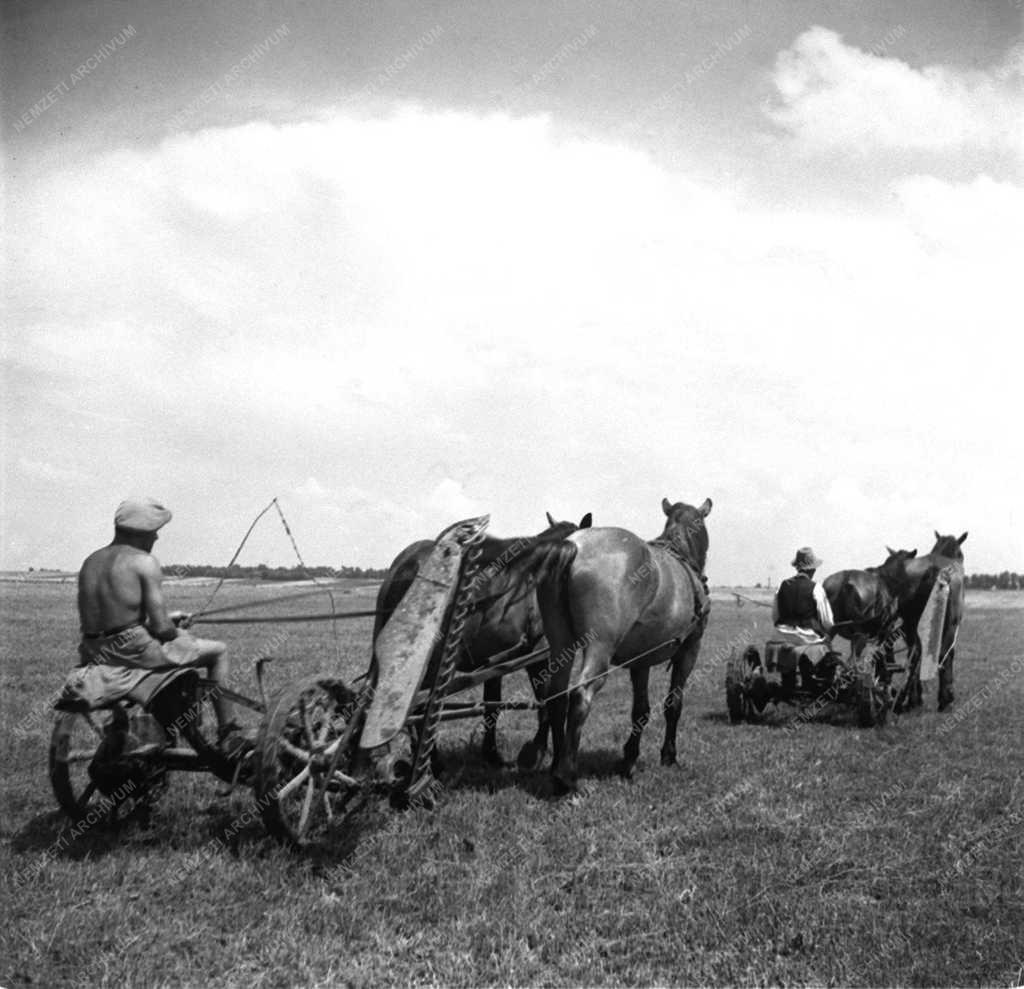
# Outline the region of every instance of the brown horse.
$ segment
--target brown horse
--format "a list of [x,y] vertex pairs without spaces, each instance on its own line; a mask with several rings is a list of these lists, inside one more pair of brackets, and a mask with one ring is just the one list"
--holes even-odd
[[[894,664],[896,638],[902,634],[909,648],[910,642],[899,621],[899,580],[896,573],[902,565],[916,557],[917,550],[893,550],[887,546],[889,556],[881,566],[857,570],[843,570],[828,576],[822,584],[832,608],[834,623],[831,635],[841,637],[851,642],[851,654],[860,655],[868,640],[879,641],[886,664]],[[908,703],[908,687],[901,692],[896,704],[897,710],[901,710]]]
[[[539,544],[560,540],[581,528],[588,528],[592,522],[590,512],[585,515],[578,526],[570,522],[558,522],[547,512],[549,527],[536,536],[517,539],[484,538],[475,585],[475,600],[466,628],[457,668],[463,672],[479,669],[490,662],[526,655],[543,646],[543,628],[536,601],[535,582],[528,572],[515,565],[527,551],[532,551]],[[374,643],[390,616],[406,593],[434,546],[434,540],[421,540],[405,548],[396,558],[378,592],[373,637]],[[497,711],[484,717],[483,754],[487,762],[502,763],[497,744]],[[501,702],[501,678],[495,678],[484,683],[484,702]],[[541,707],[534,744],[542,751],[546,748],[547,719]]]
[[[863,570],[849,569],[836,572],[827,577],[822,585],[829,600],[834,620],[834,633],[849,641],[860,636],[882,640],[888,636],[898,616],[898,601],[886,577],[879,573],[880,567],[869,567]],[[896,558],[906,561],[915,557],[917,551],[895,551],[887,547],[890,561]]]
[[[713,506],[709,498],[698,508],[665,500],[661,503],[667,519],[662,534],[650,543],[621,528],[597,528],[578,532],[541,552],[538,576],[538,599],[550,650],[546,698],[554,748],[552,774],[559,789],[574,789],[578,773],[578,753],[582,729],[594,698],[612,666],[628,666],[633,688],[632,722],[621,765],[623,775],[631,775],[639,754],[640,739],[650,713],[648,684],[651,665],[671,661],[671,687],[664,704],[666,726],[660,761],[665,765],[676,764],[676,731],[681,711],[683,687],[696,661],[709,610],[704,570],[709,540],[704,521]],[[582,671],[570,693],[573,661],[578,648],[583,652]]]
[[961,536],[941,535],[935,531],[936,544],[928,555],[909,559],[890,558],[879,570],[895,589],[898,600],[898,610],[908,643],[912,673],[910,688],[910,707],[922,704],[919,670],[922,646],[917,632],[917,628],[939,574],[948,569],[951,575],[950,592],[942,633],[938,682],[938,709],[943,710],[953,702],[955,646],[964,610],[964,574],[962,546],[968,535],[965,531]]

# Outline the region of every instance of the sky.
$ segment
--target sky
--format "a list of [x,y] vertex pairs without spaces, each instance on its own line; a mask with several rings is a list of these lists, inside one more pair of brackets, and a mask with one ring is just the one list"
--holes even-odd
[[[493,534],[517,537],[584,514],[652,539],[662,529],[661,501],[712,502],[708,575],[713,583],[778,582],[798,546],[812,544],[827,571],[882,562],[886,546],[930,550],[934,531],[964,533],[968,571],[1024,570],[1020,283],[1024,266],[1024,5],[1018,0],[721,0],[554,2],[40,2],[5,3],[0,81],[3,151],[3,424],[0,479],[0,569],[72,568],[110,536],[114,507],[129,494],[152,494],[175,512],[156,550],[164,563],[227,563],[256,513],[276,495],[308,564],[378,566],[457,519],[489,512]],[[281,525],[268,516],[246,544],[240,563],[291,564],[295,557]]]

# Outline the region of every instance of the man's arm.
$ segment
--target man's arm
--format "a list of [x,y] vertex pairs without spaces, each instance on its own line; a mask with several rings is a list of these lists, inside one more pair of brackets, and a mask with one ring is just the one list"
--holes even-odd
[[815,584],[813,593],[817,608],[818,618],[825,632],[830,632],[834,624],[834,618],[828,598],[822,585],[820,584]]
[[772,607],[772,621],[774,625],[778,625],[779,619],[778,592],[773,598]]
[[161,642],[170,641],[177,637],[178,631],[167,612],[162,593],[162,572],[156,559],[148,555],[139,567],[139,574],[142,585],[143,602],[147,619],[147,626],[151,634]]

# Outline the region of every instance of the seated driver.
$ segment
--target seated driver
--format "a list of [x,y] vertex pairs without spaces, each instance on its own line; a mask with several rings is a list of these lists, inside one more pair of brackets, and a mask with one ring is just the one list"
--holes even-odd
[[[197,638],[175,624],[190,617],[180,612],[168,613],[163,599],[161,567],[151,551],[158,537],[157,531],[171,519],[171,512],[151,498],[135,498],[123,501],[116,511],[114,541],[93,553],[82,563],[78,583],[78,605],[82,637],[79,647],[80,666],[67,677],[62,696],[63,701],[84,702],[91,707],[127,697],[144,704],[152,694],[142,684],[153,670],[175,666],[205,667],[210,678],[220,685],[226,681],[228,669],[224,643]],[[218,738],[222,746],[237,729],[228,702],[216,688],[210,693],[218,723]]]
[[806,671],[806,663],[816,664],[829,652],[827,636],[834,624],[832,611],[823,587],[813,580],[815,572],[822,562],[810,547],[799,548],[791,565],[797,570],[796,576],[781,582],[773,603],[773,623],[785,639],[795,645],[802,658],[802,672]]

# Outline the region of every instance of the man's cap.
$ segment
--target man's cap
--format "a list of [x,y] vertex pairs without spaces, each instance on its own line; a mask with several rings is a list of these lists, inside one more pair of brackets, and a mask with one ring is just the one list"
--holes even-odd
[[823,561],[818,558],[810,546],[799,548],[791,565],[798,570],[807,569],[817,569]]
[[123,501],[118,507],[115,514],[115,527],[141,532],[156,532],[172,518],[172,513],[156,500],[148,497],[132,497]]

